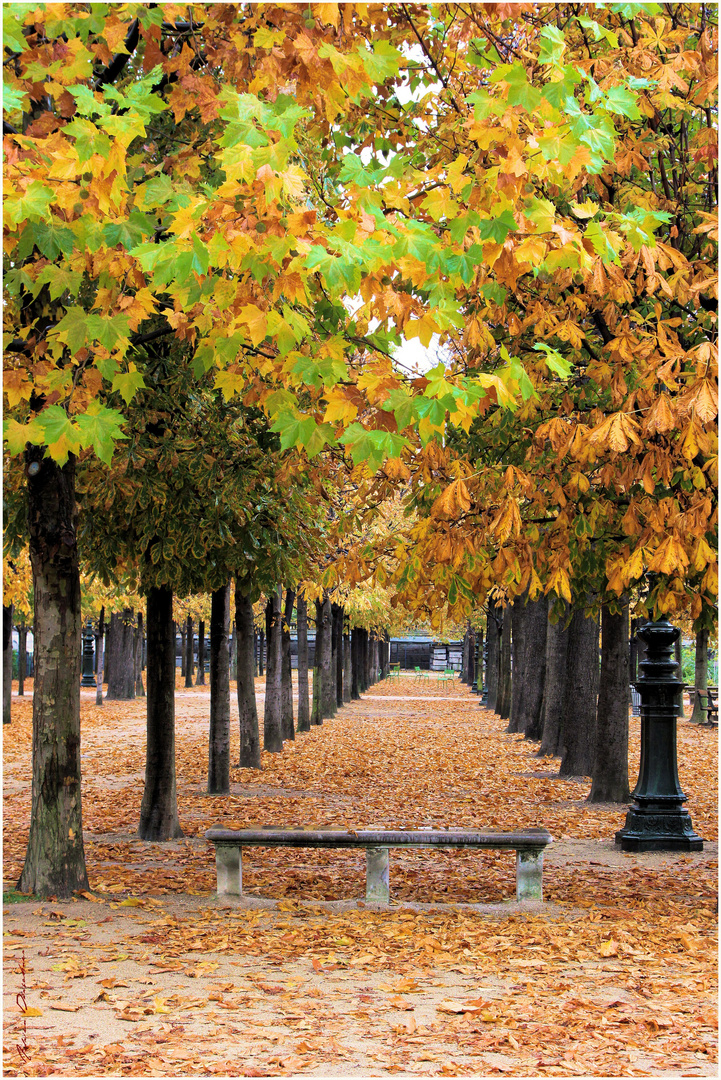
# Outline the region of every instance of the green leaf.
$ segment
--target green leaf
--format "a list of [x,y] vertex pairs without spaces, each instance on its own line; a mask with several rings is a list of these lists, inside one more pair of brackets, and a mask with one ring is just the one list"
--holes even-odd
[[504,210],[499,217],[491,219],[482,219],[479,223],[478,228],[482,240],[491,240],[500,244],[504,242],[507,236],[510,231],[516,231],[518,227],[510,210]]
[[27,92],[22,91],[8,83],[3,82],[3,111],[11,112],[23,108],[23,103],[27,97]]
[[201,275],[207,274],[209,266],[209,253],[206,247],[199,238],[196,233],[193,233],[192,241],[193,245],[193,258],[192,267],[195,272]]
[[641,114],[637,104],[636,96],[623,86],[615,86],[607,91],[605,97],[605,106],[611,112],[622,115],[630,119],[641,119]]
[[35,419],[23,424],[13,419],[5,419],[3,424],[4,438],[8,452],[14,456],[24,452],[26,443],[39,444],[44,443],[44,434],[42,428]]
[[35,243],[42,254],[52,261],[56,260],[61,254],[70,255],[74,249],[75,237],[71,229],[63,225],[56,219],[51,218],[45,222],[37,222],[33,224],[32,230]]
[[561,355],[558,351],[553,349],[545,343],[538,343],[533,346],[534,350],[546,353],[546,362],[549,369],[554,372],[563,380],[567,379],[571,374],[573,370],[573,365]]
[[53,191],[38,180],[33,180],[22,195],[14,194],[8,195],[5,200],[5,220],[16,224],[30,219],[49,220],[51,216],[49,207],[54,203],[55,199]]
[[92,402],[86,413],[78,414],[76,418],[77,424],[85,447],[92,446],[98,458],[106,465],[110,465],[116,441],[129,438],[121,431],[121,425],[125,422],[125,418],[117,411]]
[[71,421],[63,408],[57,405],[52,405],[43,410],[36,418],[36,422],[42,430],[44,441],[48,448],[48,455],[61,466],[67,462],[70,453],[76,453],[82,448],[82,440],[80,431],[77,425]]
[[75,148],[78,154],[80,163],[84,163],[96,153],[100,154],[103,158],[107,158],[110,152],[111,144],[108,135],[100,130],[89,120],[76,117],[63,129],[63,134],[73,136],[75,140]]
[[[136,245],[141,245],[144,236],[151,235],[154,231],[154,224],[148,216],[138,212],[134,212],[125,220],[117,220],[106,223],[103,227],[103,236],[108,246],[113,247],[120,244],[129,251]],[[162,245],[152,245],[161,250]]]
[[540,63],[549,63],[555,65],[560,65],[563,54],[566,48],[565,38],[562,31],[555,26],[551,25],[547,25],[543,27],[540,36],[540,46],[538,59]]
[[136,370],[135,364],[131,362],[128,371],[119,373],[115,375],[112,381],[112,389],[119,392],[128,405],[138,390],[146,387],[142,374]]

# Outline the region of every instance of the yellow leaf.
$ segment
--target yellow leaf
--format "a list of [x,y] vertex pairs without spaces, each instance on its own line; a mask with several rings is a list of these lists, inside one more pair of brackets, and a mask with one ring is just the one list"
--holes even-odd
[[27,1007],[21,1011],[21,1016],[26,1017],[39,1017],[43,1015],[42,1010],[32,1007]]
[[592,200],[588,199],[583,204],[575,203],[571,203],[572,210],[575,216],[580,219],[588,219],[594,217],[600,208],[599,205]]
[[324,24],[331,24],[337,32],[339,26],[340,18],[339,5],[336,3],[313,3],[311,9],[314,17]]
[[430,315],[426,314],[422,318],[417,320],[413,319],[408,320],[404,329],[404,335],[406,339],[418,337],[424,346],[429,347],[434,333],[439,332],[439,328]]
[[681,544],[675,537],[669,536],[662,542],[648,565],[648,570],[669,574],[678,568],[683,571],[689,562],[688,556]]
[[248,326],[250,334],[251,341],[254,346],[258,346],[263,340],[267,333],[267,317],[265,312],[253,305],[245,305],[240,313],[239,319]]
[[135,907],[142,906],[143,902],[141,899],[130,897],[120,902],[119,906],[131,907]]
[[604,957],[610,957],[616,955],[618,951],[618,946],[616,942],[612,940],[608,940],[601,943],[598,949],[599,954]]

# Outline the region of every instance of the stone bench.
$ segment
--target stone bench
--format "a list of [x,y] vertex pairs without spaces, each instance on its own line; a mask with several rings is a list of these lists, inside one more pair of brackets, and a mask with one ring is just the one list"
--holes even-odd
[[389,849],[410,847],[511,849],[517,851],[516,870],[516,900],[542,900],[542,870],[544,849],[553,839],[545,828],[534,828],[513,832],[486,832],[463,829],[437,829],[401,830],[388,829],[342,830],[287,830],[270,827],[259,830],[236,830],[213,828],[205,832],[204,836],[216,846],[217,895],[242,895],[242,848],[250,847],[328,848],[333,849],[364,848],[367,852],[366,901],[389,903]]

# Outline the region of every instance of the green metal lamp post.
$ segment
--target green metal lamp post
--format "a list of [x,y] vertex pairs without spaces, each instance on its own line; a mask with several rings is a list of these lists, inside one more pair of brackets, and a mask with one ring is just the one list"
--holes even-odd
[[83,647],[82,652],[82,671],[81,686],[96,688],[96,681],[94,675],[94,636],[92,622],[89,617],[83,627],[82,636]]
[[615,834],[616,844],[626,851],[673,850],[687,851],[702,850],[704,841],[694,832],[689,812],[682,806],[687,797],[681,789],[677,772],[676,725],[678,710],[678,692],[682,684],[676,675],[677,665],[674,654],[674,644],[681,632],[664,617],[657,621],[647,622],[636,634],[647,646],[647,656],[639,665],[642,672],[635,686],[641,697],[641,755],[638,781],[632,794],[633,802],[627,813],[625,826]]

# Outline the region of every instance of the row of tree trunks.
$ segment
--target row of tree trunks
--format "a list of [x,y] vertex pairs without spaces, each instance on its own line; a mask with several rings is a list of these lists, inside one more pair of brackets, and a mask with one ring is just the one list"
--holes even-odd
[[310,732],[311,724],[309,701],[308,639],[307,634],[308,624],[307,601],[300,593],[297,598],[296,609],[298,652],[298,707],[297,732]]
[[235,582],[235,616],[237,695],[239,714],[240,747],[239,768],[261,768],[259,724],[256,704],[254,674],[254,620],[252,602],[252,590],[253,586],[251,574],[242,576],[238,575]]

